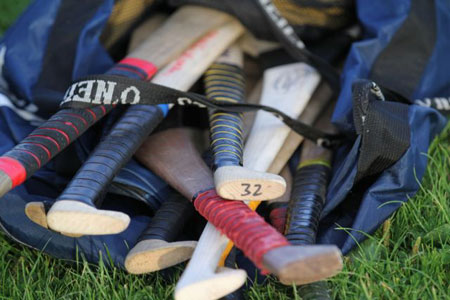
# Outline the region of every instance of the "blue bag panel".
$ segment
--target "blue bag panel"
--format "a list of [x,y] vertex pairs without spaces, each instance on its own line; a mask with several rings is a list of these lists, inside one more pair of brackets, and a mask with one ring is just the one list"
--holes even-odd
[[30,101],[32,98],[32,87],[37,81],[41,71],[42,59],[44,55],[48,37],[60,4],[60,0],[39,0],[31,3],[21,16],[17,20],[14,25],[7,30],[1,42],[7,48],[5,58],[4,75],[8,82],[12,91],[19,97]]
[[[345,255],[356,245],[356,241],[361,241],[365,239],[364,233],[373,233],[392,213],[417,192],[420,183],[426,170],[428,146],[436,135],[440,133],[446,124],[446,119],[435,110],[414,105],[410,105],[408,110],[409,124],[411,129],[410,142],[411,146],[398,162],[383,172],[371,186],[366,191],[360,203],[344,203],[352,187],[356,172],[356,164],[360,141],[359,137],[345,159],[339,163],[339,157],[336,157],[336,170],[329,187],[326,205],[324,209],[318,236],[318,243],[326,244],[330,243],[338,245]],[[339,230],[338,226],[348,229],[349,234],[343,230]]]
[[[8,151],[29,134],[35,127],[30,124],[30,122],[23,119],[16,114],[12,108],[5,106],[0,103],[0,120],[2,120],[0,123],[0,155]],[[0,93],[0,102],[3,99],[7,99],[5,95]]]
[[85,24],[79,36],[76,51],[75,61],[73,65],[72,78],[74,80],[90,74],[100,74],[104,73],[113,66],[114,62],[106,50],[99,41],[100,36],[103,28],[106,24],[113,8],[114,1],[110,0],[102,0],[104,3],[100,6],[95,14],[88,23]]
[[363,40],[358,42],[353,43],[345,64],[342,75],[340,95],[333,115],[332,120],[340,129],[346,132],[354,132],[352,112],[351,88],[354,80],[358,78],[368,78],[373,64],[381,51],[387,46],[397,30],[402,24],[408,15],[410,7],[410,0],[394,0],[380,1],[358,0],[357,11],[358,17],[363,26],[365,35]]
[[[46,116],[51,113],[56,111],[66,89],[74,79],[90,74],[103,73],[113,65],[112,60],[99,41],[99,37],[113,8],[114,0],[93,0],[83,5],[73,0],[37,0],[31,4],[17,21],[6,33],[1,43],[6,47],[5,64],[3,72],[12,92],[26,101],[35,103],[39,108],[39,113]],[[91,8],[75,17],[68,23],[65,14],[74,12],[69,7],[74,7],[80,10]]]

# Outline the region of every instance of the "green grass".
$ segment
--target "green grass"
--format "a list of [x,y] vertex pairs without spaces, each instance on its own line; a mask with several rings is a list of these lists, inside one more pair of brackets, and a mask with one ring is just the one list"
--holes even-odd
[[[450,273],[450,232],[450,124],[439,138],[435,140],[428,154],[429,164],[427,173],[422,183],[422,188],[415,197],[405,204],[373,235],[345,258],[345,266],[343,272],[328,281],[334,298],[345,299],[449,299]],[[167,299],[171,298],[176,280],[181,272],[182,267],[176,267],[177,271],[174,279],[165,279],[160,273],[141,276],[129,275],[118,269],[107,269],[102,265],[92,266],[81,260],[77,263],[71,264],[54,259],[40,252],[23,247],[0,235],[0,299]],[[285,287],[272,280],[269,285],[252,287],[246,295],[248,299],[300,299],[293,287]],[[0,5],[0,34],[4,31],[26,5],[28,0],[1,0]]]
[[12,24],[17,17],[26,7],[30,2],[30,0],[1,0],[0,3],[0,36],[3,35],[4,31]]

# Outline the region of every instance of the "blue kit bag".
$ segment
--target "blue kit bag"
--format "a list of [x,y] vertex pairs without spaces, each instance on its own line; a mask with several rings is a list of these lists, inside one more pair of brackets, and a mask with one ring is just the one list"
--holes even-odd
[[[443,0],[391,0],[381,1],[357,0],[356,15],[362,28],[363,38],[353,44],[346,58],[341,78],[341,88],[333,117],[334,124],[350,139],[337,150],[325,208],[318,235],[318,243],[337,244],[345,254],[366,237],[362,232],[372,233],[404,202],[417,192],[427,164],[426,152],[432,140],[445,126],[446,118],[434,108],[414,104],[416,100],[431,107],[438,99],[448,99],[450,95],[450,77],[447,73],[450,68],[450,38],[446,31],[450,26],[450,2]],[[45,119],[57,110],[67,88],[73,81],[87,75],[105,73],[121,55],[119,43],[109,42],[108,52],[101,37],[110,30],[107,25],[115,8],[122,1],[104,0],[78,1],[62,0],[38,0],[34,1],[0,40],[0,154],[7,152],[24,138]],[[43,251],[57,258],[74,260],[79,252],[90,262],[97,263],[100,257],[109,256],[115,265],[122,267],[125,257],[149,222],[153,214],[172,191],[165,182],[134,160],[130,161],[116,177],[103,202],[103,208],[119,210],[128,214],[132,218],[128,229],[117,235],[99,236],[67,237],[43,228],[29,220],[24,213],[25,205],[33,200],[52,204],[68,183],[75,170],[86,158],[95,145],[92,141],[98,134],[98,127],[89,131],[77,142],[40,170],[22,185],[12,190],[1,199],[0,222],[3,231],[18,242]],[[68,166],[65,157],[77,157],[73,165]],[[114,119],[112,115],[100,124],[106,125]],[[344,231],[342,227],[351,229],[351,235]],[[298,28],[307,33],[308,27]],[[203,1],[189,1],[207,5]]]

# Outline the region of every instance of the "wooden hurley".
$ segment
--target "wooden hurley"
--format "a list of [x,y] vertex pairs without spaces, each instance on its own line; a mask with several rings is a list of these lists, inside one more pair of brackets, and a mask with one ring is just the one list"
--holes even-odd
[[[272,199],[280,197],[285,192],[285,182],[280,176],[250,169],[242,166],[244,135],[242,114],[219,111],[210,112],[211,149],[214,155],[214,176],[216,191],[223,198],[230,200],[256,200],[264,196],[264,199]],[[227,50],[207,71],[204,79],[207,98],[233,103],[243,102],[245,85],[242,69],[243,61],[242,50],[236,45]]]
[[[295,175],[292,195],[288,206],[285,231],[285,235],[292,244],[297,245],[311,245],[315,244],[321,213],[326,200],[326,195],[327,187],[331,171],[331,166],[332,152],[328,149],[323,148],[307,140],[303,145],[299,164]],[[305,285],[300,287],[298,292],[303,299],[309,299],[313,297],[320,297],[320,299],[331,299],[328,290],[326,282],[320,281]],[[330,123],[332,111],[330,106],[319,120],[316,127],[331,133],[335,131]],[[320,279],[320,275],[323,270],[319,269],[318,274],[316,278]]]
[[[121,212],[97,209],[95,201],[120,169],[130,158],[144,140],[163,118],[169,106],[165,105],[152,106],[146,105],[132,105],[117,123],[104,140],[96,148],[65,190],[52,207],[47,216],[47,221],[50,228],[57,231],[75,234],[111,234],[118,233],[126,229],[129,223],[129,217]],[[243,33],[243,27],[235,20],[229,16],[213,10],[191,9],[186,12],[184,7],[176,13],[161,27],[156,30],[147,43],[151,45],[154,37],[166,36],[168,38],[181,37],[186,45],[185,39],[193,41],[203,34],[205,35],[193,45],[179,58],[168,65],[156,75],[152,82],[181,90],[187,90],[201,75],[214,60],[218,56],[236,39]],[[147,53],[151,53],[150,46]]]
[[[295,63],[267,69],[264,73],[264,78],[262,98],[260,104],[276,107],[293,118],[298,118],[306,106],[319,82],[320,78],[315,70],[303,63]],[[257,113],[254,125],[247,141],[244,153],[244,166],[249,170],[253,170],[257,172],[274,172],[269,170],[270,165],[274,160],[291,130],[279,120],[265,112]],[[233,196],[241,200],[271,200],[279,197],[285,192],[285,182],[280,179],[279,185],[274,185],[274,180],[268,181],[263,180],[248,181],[247,173],[240,172],[234,168],[220,177],[227,179],[216,183],[216,187],[227,199]]]
[[[205,216],[234,240],[239,248],[260,267],[268,270],[283,278],[299,282],[303,276],[302,272],[298,272],[299,268],[307,266],[310,261],[317,265],[317,260],[335,260],[336,253],[334,247],[321,246],[298,249],[288,244],[284,237],[269,225],[258,215],[241,202],[223,200],[214,192],[212,175],[210,170],[203,161],[194,146],[188,129],[171,129],[151,135],[137,153],[138,159],[186,197],[194,200],[194,205],[201,214]],[[214,244],[209,247],[202,247],[204,263],[191,265],[199,276],[210,276],[208,281],[203,280],[196,284],[191,282],[190,289],[196,291],[195,299],[203,299],[204,294],[209,298],[227,294],[242,285],[246,277],[245,271],[224,269],[218,274],[214,274],[217,264],[217,259],[213,265],[204,265],[211,261],[210,256],[219,253],[219,259],[222,249],[216,250]],[[175,298],[179,296],[177,287]],[[176,156],[176,161],[172,158]]]

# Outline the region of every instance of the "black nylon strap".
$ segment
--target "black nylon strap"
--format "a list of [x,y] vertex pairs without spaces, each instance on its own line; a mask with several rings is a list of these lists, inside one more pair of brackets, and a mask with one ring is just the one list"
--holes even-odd
[[241,113],[258,110],[263,110],[271,113],[282,121],[294,131],[322,146],[332,148],[339,146],[345,138],[341,135],[329,134],[314,128],[290,117],[284,113],[274,108],[262,105],[242,103],[231,103],[212,99],[208,99],[202,95],[190,92],[184,92],[156,84],[119,76],[103,74],[88,76],[75,82],[69,88],[61,104],[61,108],[86,108],[103,104],[130,104],[134,105],[139,104],[154,105],[171,103],[181,105],[195,105],[202,108],[208,108],[230,112]]

